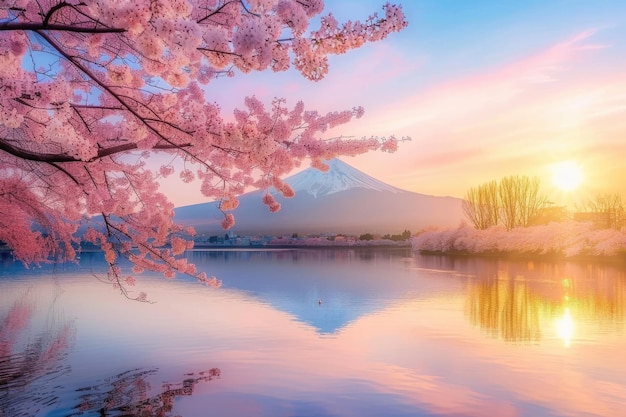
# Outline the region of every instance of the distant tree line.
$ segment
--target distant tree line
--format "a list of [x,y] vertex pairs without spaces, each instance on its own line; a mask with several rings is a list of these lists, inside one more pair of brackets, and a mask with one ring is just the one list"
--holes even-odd
[[[409,229],[405,229],[401,234],[385,234],[381,239],[396,241],[403,241],[407,240],[411,238],[412,234]],[[367,241],[374,240],[374,236],[370,233],[366,233],[359,236],[359,240]]]
[[384,239],[395,241],[404,241],[410,239],[412,234],[411,234],[410,230],[406,229],[400,234],[387,234],[382,237]]

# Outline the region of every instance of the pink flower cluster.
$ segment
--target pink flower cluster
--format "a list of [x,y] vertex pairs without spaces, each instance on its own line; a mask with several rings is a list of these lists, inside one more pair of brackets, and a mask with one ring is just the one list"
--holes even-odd
[[567,222],[556,222],[544,225],[516,228],[508,231],[502,226],[496,226],[483,230],[478,230],[466,224],[454,229],[434,230],[425,231],[412,239],[412,245],[414,250],[437,252],[457,252],[473,254],[494,253],[522,253],[544,255],[561,255],[566,257],[587,256],[613,256],[624,252],[626,248],[626,230],[598,229],[591,223],[571,221]]
[[263,198],[262,200],[263,204],[267,205],[269,209],[270,212],[277,212],[280,210],[281,206],[270,193],[266,193]]
[[[364,22],[350,21],[340,25],[333,16],[322,17],[319,29],[307,33],[313,18],[322,12],[323,0],[254,0],[246,2],[207,0],[64,0],[15,0],[0,4],[0,225],[0,239],[13,249],[15,256],[27,263],[75,259],[80,240],[101,246],[111,267],[108,279],[123,292],[134,280],[122,276],[117,264],[120,255],[133,261],[135,273],[147,269],[161,272],[169,278],[180,272],[215,285],[178,255],[190,247],[188,232],[173,222],[173,206],[159,190],[159,179],[177,173],[183,182],[197,181],[204,196],[220,200],[223,211],[236,209],[238,196],[250,188],[268,189],[273,186],[285,197],[293,196],[293,190],[279,179],[306,160],[324,170],[323,159],[380,149],[393,152],[397,143],[392,139],[325,137],[329,130],[363,114],[362,108],[324,114],[306,110],[300,101],[291,109],[282,98],[267,105],[253,96],[227,122],[203,85],[214,82],[221,76],[264,70],[283,71],[294,65],[307,79],[320,80],[328,71],[328,55],[342,53],[400,30],[408,24],[399,6],[385,4],[383,17],[374,14]],[[155,168],[148,158],[155,153],[168,153],[172,161]],[[268,192],[264,200],[270,211],[279,211],[280,205]],[[235,215],[226,212],[222,224],[226,230],[235,226]],[[98,223],[78,234],[79,226],[94,215]]]

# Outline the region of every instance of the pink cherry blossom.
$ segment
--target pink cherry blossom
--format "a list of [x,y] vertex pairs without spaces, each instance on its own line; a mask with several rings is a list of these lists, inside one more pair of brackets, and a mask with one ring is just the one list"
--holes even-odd
[[233,227],[235,223],[235,219],[233,214],[229,213],[225,214],[224,218],[221,224],[222,228],[226,230],[227,230]]
[[479,230],[466,224],[453,229],[433,230],[425,231],[412,238],[413,249],[421,251],[478,254],[511,253],[541,255],[553,255],[566,257],[605,256],[617,256],[626,245],[626,229],[617,230],[611,229],[598,229],[591,223],[585,222],[567,221],[527,227],[521,227],[508,230],[503,226],[495,226],[483,230]]
[[[194,275],[202,282],[218,285],[179,255],[191,246],[191,233],[173,222],[173,204],[159,191],[158,180],[176,173],[183,182],[196,182],[202,195],[221,201],[222,210],[235,210],[240,195],[251,188],[268,189],[273,186],[287,198],[295,193],[279,179],[306,160],[319,169],[327,169],[322,160],[342,155],[353,155],[377,149],[395,151],[395,142],[374,137],[358,139],[325,136],[330,129],[363,115],[361,108],[324,114],[309,110],[296,99],[292,108],[283,98],[268,104],[250,96],[227,122],[211,94],[211,83],[252,71],[283,71],[292,66],[310,80],[320,80],[329,70],[328,55],[344,53],[403,29],[407,23],[399,5],[383,5],[384,17],[373,14],[365,21],[340,23],[331,15],[315,19],[323,10],[323,0],[255,0],[247,2],[229,2],[186,0],[58,0],[14,1],[0,3],[0,237],[25,264],[74,260],[81,241],[101,246],[110,267],[108,278],[123,294],[133,281],[123,277],[117,263],[122,256],[133,261],[135,274],[148,269],[172,278],[176,272]],[[168,154],[172,159],[161,166],[149,159],[154,153]],[[222,224],[225,229],[235,226],[235,214],[225,212]],[[281,208],[275,200],[266,202],[271,212]],[[79,227],[90,219],[89,227]]]

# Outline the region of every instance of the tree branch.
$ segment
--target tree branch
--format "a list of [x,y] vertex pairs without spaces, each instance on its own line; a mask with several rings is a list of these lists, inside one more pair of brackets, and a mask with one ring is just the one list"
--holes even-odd
[[[119,103],[141,123],[143,124],[166,144],[164,148],[159,148],[158,145],[151,147],[154,149],[182,149],[186,147],[191,147],[191,144],[177,144],[165,136],[153,126],[124,100],[120,94],[117,93],[112,89],[116,86],[110,86],[105,84],[100,80],[87,68],[79,63],[74,56],[71,56],[46,33],[40,30],[36,32],[53,48],[64,58],[89,78]],[[207,168],[212,169],[208,163],[202,160],[196,155],[188,151],[185,151],[188,156]],[[132,149],[136,148],[136,144],[128,144],[119,146],[125,146],[132,145]],[[101,157],[99,150],[97,159]],[[179,129],[180,132],[186,134],[183,130]]]
[[93,34],[104,33],[122,33],[126,32],[126,29],[118,28],[108,28],[104,27],[100,28],[88,28],[77,26],[58,24],[32,23],[23,22],[4,22],[0,24],[0,31],[57,31],[81,33],[89,33]]
[[[43,153],[35,152],[20,148],[10,144],[5,140],[0,140],[0,150],[4,151],[16,157],[26,160],[48,163],[49,164],[69,162],[92,162],[107,156],[134,150],[138,149],[138,144],[130,142],[107,148],[103,148],[99,149],[97,155],[89,160],[85,161],[69,155],[60,153]],[[187,143],[178,145],[166,143],[168,144],[159,144],[152,146],[152,149],[164,150],[168,150],[191,147],[191,143]]]

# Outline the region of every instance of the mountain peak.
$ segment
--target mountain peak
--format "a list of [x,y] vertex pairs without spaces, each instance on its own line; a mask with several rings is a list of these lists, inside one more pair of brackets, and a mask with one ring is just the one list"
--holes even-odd
[[[437,197],[407,191],[391,186],[364,173],[339,160],[335,159],[327,162],[331,169],[325,173],[311,167],[283,180],[297,192],[293,198],[286,198],[278,193],[275,197],[282,207],[280,211],[271,213],[261,200],[266,190],[252,191],[241,196],[239,206],[234,212],[236,219],[234,231],[241,235],[263,235],[329,233],[361,234],[366,232],[383,233],[395,233],[405,230],[420,230],[430,226],[447,227],[457,226],[463,218],[461,200],[449,197]],[[198,234],[223,234],[220,224],[224,214],[219,209],[219,201],[191,206],[176,208],[176,223],[196,227]]]
[[378,191],[384,191],[396,193],[400,192],[401,190],[376,179],[338,159],[333,159],[324,162],[331,168],[326,172],[322,172],[314,168],[309,168],[284,180],[293,188],[296,193],[306,193],[310,194],[314,197],[324,196],[343,191],[356,188],[361,188]]

